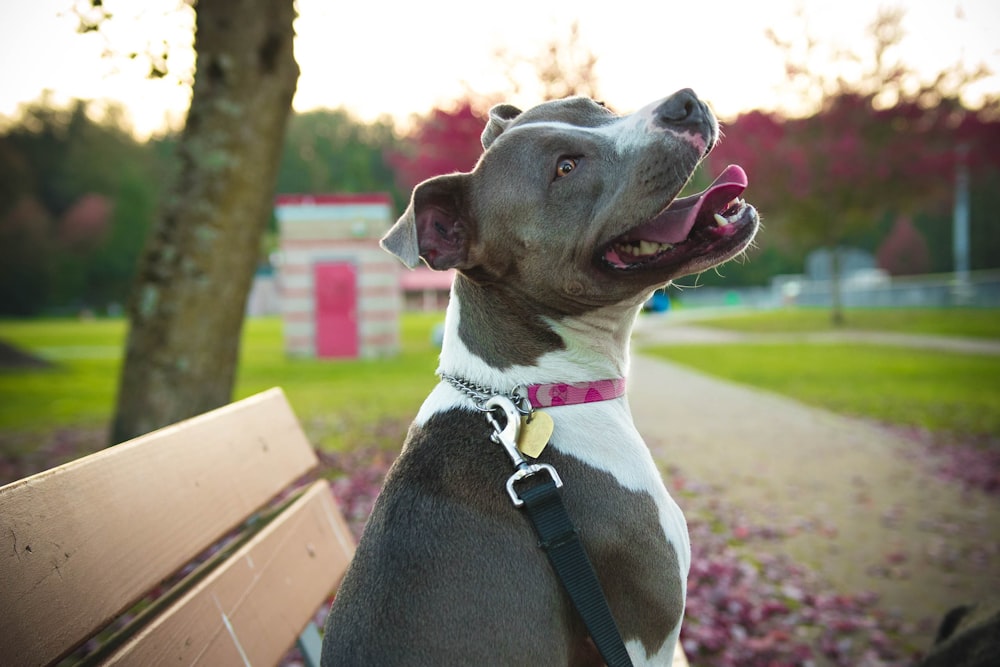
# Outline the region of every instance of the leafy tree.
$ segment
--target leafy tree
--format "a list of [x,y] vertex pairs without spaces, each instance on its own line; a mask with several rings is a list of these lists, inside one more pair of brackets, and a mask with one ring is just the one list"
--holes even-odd
[[8,315],[33,315],[46,298],[52,273],[50,263],[52,242],[50,237],[51,215],[35,197],[23,196],[0,217],[0,313]]
[[290,119],[283,150],[277,182],[277,190],[282,193],[367,192],[390,192],[401,207],[406,202],[394,184],[394,172],[385,157],[397,149],[398,141],[394,122],[388,117],[367,124],[355,118],[345,109],[324,109],[295,114]]
[[141,258],[132,297],[127,308],[130,324],[111,438],[115,443],[225,404],[231,400],[246,299],[255,270],[263,233],[271,217],[274,190],[286,124],[299,72],[293,53],[293,21],[295,12],[292,0],[245,0],[234,18],[232,3],[221,0],[200,0],[196,7],[195,47],[197,62],[191,103],[184,130],[177,144],[177,168]]
[[[966,110],[958,96],[962,84],[977,75],[952,69],[931,83],[915,87],[912,74],[901,64],[889,57],[902,35],[899,25],[901,13],[881,12],[869,30],[875,48],[872,68],[858,81],[825,78],[788,55],[788,70],[793,85],[802,84],[804,91],[819,100],[816,113],[802,118],[784,118],[776,114],[758,111],[741,115],[726,127],[726,138],[709,158],[714,170],[731,161],[743,165],[750,175],[753,201],[761,207],[770,233],[784,236],[803,247],[829,247],[833,256],[832,319],[836,325],[843,322],[839,283],[839,248],[858,239],[889,212],[908,213],[941,205],[951,194],[959,145],[968,146],[965,159],[974,166],[997,161],[996,124],[986,112]],[[775,41],[791,54],[791,44]]]
[[87,193],[75,201],[64,214],[59,227],[60,243],[70,251],[84,254],[101,244],[109,229],[113,204],[107,197],[94,193]]
[[[45,95],[39,100],[22,108],[19,118],[7,126],[0,138],[0,234],[3,238],[0,266],[0,313],[27,315],[47,309],[86,305],[99,306],[125,298],[138,250],[108,247],[112,240],[131,229],[142,233],[148,226],[157,192],[153,145],[141,144],[121,128],[120,110],[113,107],[97,113],[85,102],[77,101],[67,107],[55,107]],[[120,209],[117,202],[128,182],[144,189],[144,207]],[[92,283],[95,270],[104,274],[105,288],[94,291]],[[110,255],[117,259],[117,251],[129,251],[128,257],[111,263],[101,261]]]
[[17,122],[6,130],[1,141],[11,153],[19,155],[21,174],[16,180],[19,192],[33,192],[54,217],[60,217],[83,195],[90,192],[107,194],[115,189],[122,174],[121,163],[134,167],[143,151],[132,136],[122,129],[121,109],[112,105],[99,114],[86,102],[78,100],[67,107],[56,106],[46,93],[39,100],[22,108]]
[[416,185],[426,179],[437,175],[472,169],[482,152],[480,137],[486,120],[476,112],[471,101],[465,100],[458,103],[451,109],[434,109],[428,116],[417,121],[414,131],[407,137],[399,150],[390,151],[386,160],[394,170],[399,187],[408,193]]
[[897,219],[891,231],[879,248],[876,255],[879,266],[887,271],[892,275],[911,275],[927,273],[930,266],[930,255],[927,242],[908,216],[902,216]]
[[149,172],[125,175],[116,191],[110,229],[104,241],[98,249],[90,255],[86,273],[86,291],[82,298],[88,303],[103,307],[117,307],[126,302],[131,290],[140,254],[151,226],[159,195],[154,170]]
[[574,21],[565,40],[555,39],[545,45],[537,54],[527,56],[500,49],[493,55],[503,69],[508,82],[508,89],[493,95],[475,94],[471,91],[449,108],[436,108],[426,117],[416,119],[414,130],[402,140],[400,147],[387,153],[387,161],[395,172],[398,186],[408,194],[415,185],[432,176],[472,169],[482,152],[480,137],[486,120],[486,108],[500,100],[529,95],[535,103],[577,95],[599,98],[598,83],[595,70],[597,57],[582,44],[578,22]]
[[89,260],[97,248],[102,246],[109,232],[113,207],[113,203],[108,197],[95,193],[87,193],[75,201],[57,222],[55,244],[58,251],[55,255],[58,268],[54,275],[52,296],[60,303],[85,308],[89,291],[88,278]]
[[729,288],[743,286],[767,286],[775,275],[793,274],[801,272],[801,260],[791,252],[774,243],[769,243],[761,246],[753,246],[745,251],[744,255],[712,270],[693,276],[674,281],[674,285],[680,292],[678,297],[683,299],[685,289],[691,287],[718,287]]
[[509,94],[517,96],[527,93],[534,96],[540,101],[559,99],[577,95],[600,99],[599,84],[596,72],[597,56],[582,43],[578,21],[574,20],[570,25],[568,34],[565,39],[554,39],[543,46],[539,52],[530,56],[513,54],[505,49],[498,49],[494,55],[503,68],[508,82]]
[[[996,193],[1000,191],[1000,167],[991,165],[978,170],[972,174],[970,204],[971,213],[970,220],[970,237],[972,241],[970,251],[970,269],[991,269],[1000,268],[1000,224],[997,224],[996,205]],[[1000,145],[994,144],[995,155],[1000,157]]]

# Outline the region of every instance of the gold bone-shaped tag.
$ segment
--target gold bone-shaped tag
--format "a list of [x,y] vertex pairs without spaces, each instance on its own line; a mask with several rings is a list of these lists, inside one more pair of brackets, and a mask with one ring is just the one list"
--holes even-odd
[[536,411],[522,417],[518,441],[518,449],[525,455],[532,458],[537,458],[548,443],[554,428],[553,419],[545,412]]

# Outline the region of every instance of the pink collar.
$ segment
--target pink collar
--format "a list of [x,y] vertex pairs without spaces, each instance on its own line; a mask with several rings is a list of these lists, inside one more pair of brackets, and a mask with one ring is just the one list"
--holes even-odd
[[527,387],[528,399],[533,409],[568,405],[574,405],[597,402],[619,398],[626,393],[626,382],[624,378],[618,378],[579,383],[559,383],[531,385]]
[[[532,409],[582,404],[615,399],[626,394],[626,380],[622,378],[586,382],[538,384],[518,387],[510,392],[509,397],[518,402],[526,399]],[[506,395],[501,391],[474,384],[466,380],[442,373],[441,378],[479,403],[484,402],[493,396]],[[529,409],[523,408],[522,413],[527,413]]]

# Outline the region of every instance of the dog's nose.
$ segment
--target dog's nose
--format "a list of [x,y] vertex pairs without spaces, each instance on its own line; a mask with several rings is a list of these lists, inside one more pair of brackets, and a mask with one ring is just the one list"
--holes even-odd
[[675,93],[662,102],[653,112],[657,123],[666,128],[699,132],[710,146],[713,141],[715,124],[713,116],[708,108],[695,94],[691,89],[684,89]]

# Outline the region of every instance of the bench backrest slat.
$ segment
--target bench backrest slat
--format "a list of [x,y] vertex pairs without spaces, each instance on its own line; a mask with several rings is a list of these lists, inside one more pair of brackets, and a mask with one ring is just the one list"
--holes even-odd
[[318,462],[282,391],[276,388],[0,488],[0,657],[14,665],[44,664],[65,654],[234,527]]
[[108,665],[201,665],[276,664],[294,641],[314,612],[320,608],[329,593],[340,581],[354,551],[353,537],[333,499],[328,483],[322,480],[314,483],[295,503],[203,580],[108,660]]

